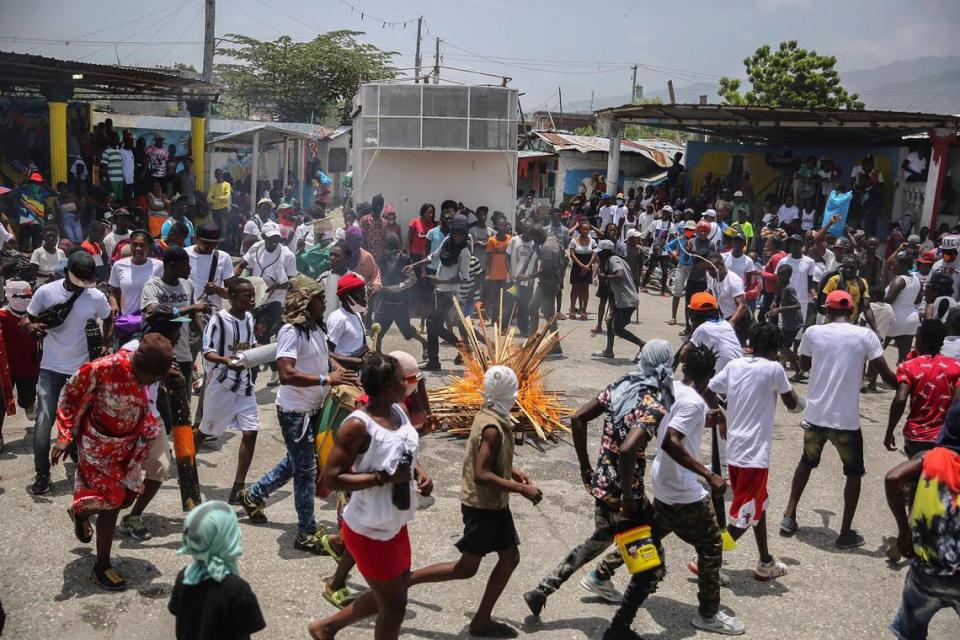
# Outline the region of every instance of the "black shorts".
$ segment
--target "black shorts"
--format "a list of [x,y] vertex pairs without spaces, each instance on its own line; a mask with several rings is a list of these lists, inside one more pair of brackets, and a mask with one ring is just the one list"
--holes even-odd
[[497,510],[475,508],[461,503],[461,508],[464,527],[464,535],[454,544],[460,552],[484,557],[488,553],[504,551],[519,546],[519,539],[515,527],[512,514],[509,508]]

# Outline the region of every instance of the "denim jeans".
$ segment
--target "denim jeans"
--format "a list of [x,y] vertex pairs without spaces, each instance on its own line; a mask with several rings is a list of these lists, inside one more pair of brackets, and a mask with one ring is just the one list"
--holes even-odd
[[927,638],[928,625],[937,612],[945,608],[952,608],[960,617],[960,577],[949,578],[926,575],[915,566],[911,566],[905,580],[900,607],[889,629],[901,640],[919,640]]
[[315,484],[317,471],[315,446],[312,429],[304,428],[307,413],[287,410],[277,407],[278,421],[288,454],[272,469],[249,488],[250,494],[256,501],[262,501],[292,478],[294,485],[294,503],[298,518],[298,534],[309,535],[315,533],[317,529],[314,513]]
[[50,468],[49,454],[51,443],[51,432],[55,421],[60,394],[70,375],[44,369],[40,369],[37,384],[36,416],[33,443],[35,468],[36,474],[49,474]]
[[66,238],[72,242],[78,244],[83,241],[83,231],[79,220],[76,214],[68,213],[62,213],[62,221]]

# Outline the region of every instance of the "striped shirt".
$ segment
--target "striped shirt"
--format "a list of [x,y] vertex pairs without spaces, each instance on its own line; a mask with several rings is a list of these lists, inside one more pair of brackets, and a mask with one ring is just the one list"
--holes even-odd
[[122,153],[120,149],[111,147],[104,150],[102,154],[102,162],[107,168],[107,176],[110,182],[119,183],[123,183],[123,170]]

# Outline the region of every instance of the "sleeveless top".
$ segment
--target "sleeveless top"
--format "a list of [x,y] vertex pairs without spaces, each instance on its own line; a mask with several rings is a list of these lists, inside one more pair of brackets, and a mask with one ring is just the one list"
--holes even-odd
[[897,276],[904,279],[905,285],[898,295],[895,301],[891,304],[897,317],[906,316],[912,313],[916,313],[916,308],[915,301],[921,290],[921,285],[919,277],[915,274]]
[[475,416],[467,442],[462,471],[462,479],[460,499],[464,505],[480,509],[497,510],[509,508],[509,493],[494,486],[477,483],[474,471],[474,465],[481,442],[483,432],[489,427],[496,427],[501,435],[501,442],[498,454],[492,464],[492,471],[495,475],[508,480],[512,478],[514,447],[513,432],[509,421],[502,419],[489,408],[483,408]]
[[[414,519],[417,503],[413,481],[407,485],[411,494],[411,509],[399,510],[392,504],[393,484],[387,484],[353,492],[342,516],[351,530],[368,538],[384,541],[392,539],[408,522]],[[392,410],[400,420],[400,427],[393,431],[380,425],[365,411],[355,410],[346,419],[355,418],[364,423],[370,441],[367,451],[357,456],[352,469],[353,473],[371,473],[382,471],[393,475],[405,454],[411,455],[410,469],[416,467],[419,444],[417,433],[400,405],[394,404]]]

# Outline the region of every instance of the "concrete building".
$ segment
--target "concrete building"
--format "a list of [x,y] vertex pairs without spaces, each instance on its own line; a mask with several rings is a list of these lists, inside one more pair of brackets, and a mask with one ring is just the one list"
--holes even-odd
[[368,201],[378,193],[397,206],[398,221],[403,229],[418,213],[421,205],[428,202],[438,206],[445,198],[460,201],[471,209],[484,204],[492,210],[512,211],[516,197],[517,161],[518,91],[507,87],[386,83],[364,84],[354,101],[353,172],[353,202]]

